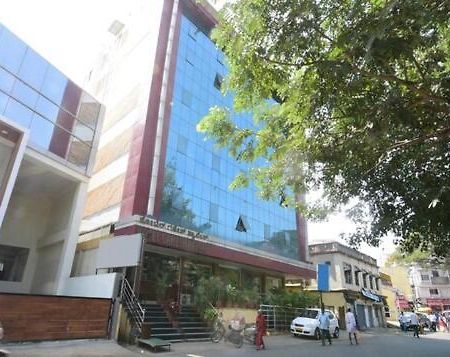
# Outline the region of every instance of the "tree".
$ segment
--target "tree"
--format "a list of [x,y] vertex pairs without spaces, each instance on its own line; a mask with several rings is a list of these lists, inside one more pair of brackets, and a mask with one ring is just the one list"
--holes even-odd
[[424,251],[417,249],[411,252],[406,254],[397,248],[388,258],[386,262],[388,266],[395,264],[404,265],[410,265],[415,263],[420,265],[425,266],[429,264],[437,264],[438,262],[434,259],[432,259],[430,252],[426,250]]
[[[350,243],[357,244],[363,241],[376,246],[389,231],[397,235],[404,250],[429,247],[438,255],[448,254],[450,245],[450,153],[449,149],[450,127],[450,27],[448,18],[450,2],[445,0],[362,0],[358,1],[310,0],[237,0],[227,5],[220,13],[220,23],[211,36],[228,57],[229,73],[223,87],[235,94],[234,108],[213,108],[197,127],[240,161],[253,164],[252,168],[236,177],[233,187],[246,186],[251,179],[256,183],[263,198],[272,199],[282,196],[287,204],[295,205],[297,194],[319,189],[324,191],[320,200],[298,205],[308,217],[319,217],[330,210],[351,203],[349,213],[357,226],[356,233],[349,237]],[[238,126],[233,113],[251,110],[254,114],[254,125]]]

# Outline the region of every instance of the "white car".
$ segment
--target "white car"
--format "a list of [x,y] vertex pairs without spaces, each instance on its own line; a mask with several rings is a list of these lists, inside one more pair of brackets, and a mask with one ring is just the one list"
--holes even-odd
[[[304,309],[300,311],[299,316],[292,321],[291,324],[290,331],[293,336],[298,336],[302,335],[309,336],[314,336],[315,339],[320,339],[320,335],[319,322],[318,318],[320,314],[320,309]],[[335,338],[339,338],[339,331],[338,320],[335,316],[334,313],[329,310],[325,310],[325,313],[329,315],[330,319],[330,328],[329,326],[330,335]]]

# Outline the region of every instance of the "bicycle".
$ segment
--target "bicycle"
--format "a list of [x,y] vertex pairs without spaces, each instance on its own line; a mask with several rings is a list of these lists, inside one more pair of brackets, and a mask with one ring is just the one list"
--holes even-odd
[[218,343],[223,339],[232,343],[237,348],[242,347],[244,338],[244,329],[238,329],[228,326],[228,330],[225,326],[223,316],[220,312],[216,317],[214,324],[214,330],[211,335],[211,341],[214,343]]

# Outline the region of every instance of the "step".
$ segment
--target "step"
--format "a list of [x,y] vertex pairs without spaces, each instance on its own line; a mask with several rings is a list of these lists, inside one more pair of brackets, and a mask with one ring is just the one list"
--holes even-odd
[[181,333],[181,332],[179,328],[171,327],[153,327],[151,328],[152,334],[160,334],[173,333],[178,332],[176,333]]
[[147,320],[151,320],[156,322],[161,321],[159,322],[169,321],[167,316],[147,316],[149,315],[143,317],[145,318],[143,319]]
[[168,322],[150,322],[150,323],[146,321],[144,322],[149,325],[152,328],[169,328],[173,327],[172,323]]
[[158,338],[166,340],[173,340],[171,339],[178,340],[184,340],[184,335],[180,333],[173,333],[157,334],[153,334],[152,332],[151,337]]
[[182,321],[184,322],[179,322],[179,326],[182,327],[201,327],[207,327],[207,324],[204,322],[190,322]]
[[201,327],[195,326],[197,327],[181,327],[184,332],[212,332],[212,330],[207,327],[205,327],[199,326]]
[[195,332],[189,332],[183,331],[183,334],[187,336],[194,336],[192,335],[201,336],[209,336],[211,335],[211,331]]

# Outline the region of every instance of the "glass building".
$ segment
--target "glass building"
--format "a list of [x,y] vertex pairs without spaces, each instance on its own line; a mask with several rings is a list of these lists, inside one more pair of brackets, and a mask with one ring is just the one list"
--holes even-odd
[[[225,150],[215,150],[213,141],[205,141],[203,134],[196,132],[196,126],[200,119],[208,113],[209,108],[217,105],[232,108],[232,95],[223,96],[220,85],[227,72],[224,55],[201,29],[191,20],[183,15],[181,20],[172,107],[165,165],[164,190],[161,211],[161,220],[206,233],[225,242],[232,242],[298,260],[298,243],[296,231],[296,218],[294,210],[282,207],[278,202],[269,202],[258,199],[257,192],[254,186],[244,189],[231,191],[228,187],[234,178],[245,166],[236,162]],[[235,114],[235,121],[251,127],[251,114]]]
[[55,155],[86,174],[96,132],[100,110],[100,105],[90,96],[26,44],[18,38],[6,28],[0,24],[0,113],[24,128],[29,129],[29,144]]
[[[111,37],[108,52],[102,54],[90,74],[89,86],[107,108],[92,180],[89,189],[73,271],[74,276],[94,274],[95,256],[103,253],[99,242],[106,239],[119,243],[121,238],[142,237],[143,246],[140,267],[126,266],[126,275],[144,301],[165,298],[180,302],[192,294],[195,283],[193,276],[216,276],[230,284],[264,293],[272,287],[281,287],[284,279],[308,280],[316,274],[307,256],[306,222],[296,211],[280,206],[280,202],[270,202],[259,199],[255,185],[239,190],[230,190],[229,185],[237,174],[246,167],[229,156],[226,150],[217,150],[214,143],[196,131],[196,126],[212,106],[232,107],[233,95],[222,95],[221,84],[227,73],[226,59],[208,36],[217,21],[216,12],[207,1],[184,0],[176,1],[140,1],[138,7],[130,9],[129,20],[122,22],[115,20],[109,30]],[[243,125],[253,125],[251,113],[234,113],[236,121]],[[110,261],[109,265],[113,270],[122,263]]]

